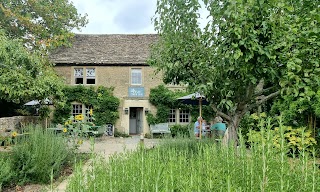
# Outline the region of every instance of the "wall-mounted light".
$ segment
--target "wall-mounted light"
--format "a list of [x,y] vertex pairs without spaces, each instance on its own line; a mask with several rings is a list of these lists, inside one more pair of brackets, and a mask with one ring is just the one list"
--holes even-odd
[[124,108],[124,112],[126,115],[129,114],[129,109],[128,108]]
[[147,108],[145,108],[145,114],[147,115],[149,113],[149,109]]

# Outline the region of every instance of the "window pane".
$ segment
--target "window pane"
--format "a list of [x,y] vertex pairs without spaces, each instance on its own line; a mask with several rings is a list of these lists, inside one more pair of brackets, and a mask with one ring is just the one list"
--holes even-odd
[[134,85],[141,85],[142,83],[142,74],[141,69],[132,69],[131,72],[131,84]]
[[75,80],[75,84],[83,84],[83,68],[75,68],[74,71]]
[[87,77],[91,77],[92,78],[93,77],[94,79],[95,75],[95,69],[93,68],[87,68],[86,71],[86,75]]
[[170,112],[168,121],[174,123],[176,122],[176,110],[175,109],[171,109]]
[[189,123],[189,110],[180,110],[179,121],[181,123]]
[[95,84],[95,79],[87,79],[86,84]]
[[75,84],[83,84],[83,78],[75,78]]
[[83,68],[75,68],[74,71],[74,76],[77,77],[83,77]]
[[73,104],[72,107],[73,107],[72,114],[74,116],[81,114],[82,114],[82,104]]

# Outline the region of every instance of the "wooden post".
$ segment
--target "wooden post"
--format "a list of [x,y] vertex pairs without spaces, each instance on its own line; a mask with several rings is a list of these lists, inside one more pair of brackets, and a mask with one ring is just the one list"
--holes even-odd
[[202,119],[203,121],[202,114],[202,97],[200,97],[199,102],[199,114],[201,115],[199,115],[201,118],[199,128],[199,137],[201,140],[202,136]]

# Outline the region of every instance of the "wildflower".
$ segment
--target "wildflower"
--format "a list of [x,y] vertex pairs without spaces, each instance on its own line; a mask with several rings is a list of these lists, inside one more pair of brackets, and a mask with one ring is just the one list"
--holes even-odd
[[12,137],[16,137],[17,136],[17,132],[15,130],[12,134]]
[[83,140],[78,140],[77,144],[81,145],[82,143],[83,145]]
[[66,120],[65,125],[68,125],[69,123],[69,121],[67,121]]
[[66,133],[67,132],[67,128],[64,128],[63,131],[63,133]]
[[89,113],[91,117],[93,114],[93,109],[92,110],[91,108]]

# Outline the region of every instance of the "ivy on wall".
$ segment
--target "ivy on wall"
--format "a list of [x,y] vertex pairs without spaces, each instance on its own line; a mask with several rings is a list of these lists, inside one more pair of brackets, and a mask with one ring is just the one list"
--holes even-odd
[[[149,113],[147,116],[147,120],[148,124],[156,124],[161,123],[168,122],[168,118],[170,113],[170,109],[178,109],[176,108],[185,109],[189,109],[192,118],[192,122],[196,120],[196,119],[199,115],[199,106],[195,105],[196,106],[182,104],[177,98],[190,94],[190,93],[183,91],[172,91],[167,88],[163,85],[160,85],[150,90],[149,100],[151,104],[152,104],[157,108],[157,112],[158,113],[154,114]],[[211,120],[214,116],[214,112],[210,106],[202,106],[203,117],[207,120]]]
[[102,125],[108,123],[114,124],[119,117],[118,108],[120,101],[117,97],[113,96],[113,88],[108,88],[101,86],[97,88],[90,86],[91,87],[80,85],[75,86],[70,86],[66,87],[63,91],[65,96],[65,102],[62,102],[57,105],[55,110],[54,115],[53,123],[63,123],[67,119],[68,119],[71,113],[72,107],[71,102],[78,102],[84,104],[85,106],[89,106],[93,107],[95,122],[96,125]]

